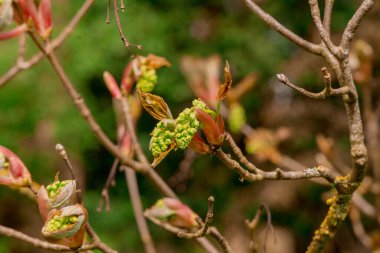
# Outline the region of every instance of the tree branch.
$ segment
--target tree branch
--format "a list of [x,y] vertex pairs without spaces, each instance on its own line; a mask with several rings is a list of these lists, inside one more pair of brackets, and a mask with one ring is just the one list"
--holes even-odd
[[329,34],[330,36],[331,19],[332,15],[332,11],[334,3],[334,0],[325,0],[325,6],[323,18],[323,25],[325,30],[328,36]]
[[[331,80],[330,75],[328,72],[324,72],[328,74],[329,75],[324,75],[325,79],[325,88],[322,92],[316,93],[310,92],[302,88],[301,88],[290,82],[288,78],[283,74],[277,74],[277,77],[280,82],[288,86],[302,94],[310,98],[317,99],[325,99],[330,96],[342,96],[346,94],[349,94],[351,91],[350,87],[346,86],[334,89],[331,88]],[[323,68],[322,71],[327,71],[326,68]]]
[[[71,20],[68,24],[63,30],[57,37],[57,38],[52,41],[50,45],[51,45],[49,49],[53,51],[57,49],[63,42],[71,33],[80,20],[85,14],[95,1],[93,0],[86,0],[86,1]],[[22,61],[18,60],[14,66],[7,71],[4,75],[0,77],[0,88],[2,88],[6,83],[12,79],[19,73],[24,70],[28,69],[32,67],[44,58],[45,54],[41,51],[36,54],[27,61],[22,60]]]
[[341,57],[341,53],[338,47],[335,46],[331,41],[329,33],[326,31],[321,19],[320,12],[319,3],[318,5],[318,0],[309,0],[309,3],[311,11],[311,15],[316,26],[318,30],[319,34],[321,38],[324,43],[333,54],[338,57]]
[[142,241],[144,245],[146,253],[154,253],[156,252],[153,241],[151,236],[144,216],[144,212],[142,204],[135,171],[125,166],[124,167],[126,181],[132,204],[134,210],[135,218],[140,235]]
[[350,44],[359,25],[364,17],[372,8],[375,3],[375,0],[363,0],[363,1],[360,6],[355,13],[348,23],[343,33],[341,42],[340,46],[343,51],[346,55],[348,55]]
[[315,167],[306,169],[302,171],[284,171],[278,168],[274,171],[268,172],[264,171],[260,171],[259,174],[255,174],[251,173],[243,168],[238,162],[234,160],[220,149],[215,151],[216,156],[229,168],[234,170],[240,175],[241,179],[250,182],[265,180],[295,180],[317,178],[325,178],[328,182],[333,183],[335,179],[331,172],[326,168],[322,166]]
[[297,45],[305,50],[317,55],[321,55],[321,49],[319,45],[317,45],[305,40],[294,33],[288,29],[280,23],[270,15],[263,10],[252,0],[245,0],[246,5],[269,26],[281,34],[286,38]]

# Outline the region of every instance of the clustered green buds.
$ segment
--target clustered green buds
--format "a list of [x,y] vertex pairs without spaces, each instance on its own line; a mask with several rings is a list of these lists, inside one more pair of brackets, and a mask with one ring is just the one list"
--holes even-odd
[[150,150],[151,150],[154,157],[156,157],[167,150],[169,146],[173,141],[174,136],[173,125],[172,125],[164,120],[161,120],[156,126],[151,134]]
[[199,121],[196,119],[195,114],[194,108],[187,108],[182,112],[181,112],[176,120],[175,135],[175,139],[177,144],[180,149],[184,149],[188,146],[199,127]]
[[142,64],[140,68],[141,73],[137,81],[137,88],[143,91],[144,92],[151,92],[154,88],[156,84],[158,79],[157,74],[155,69],[149,66]]
[[239,132],[241,128],[246,122],[246,117],[244,108],[238,103],[234,103],[230,105],[230,116],[228,121],[229,125],[230,128],[232,132],[237,133]]
[[76,184],[75,180],[69,180],[61,181],[57,178],[53,183],[46,186],[46,189],[43,185],[39,190],[38,195],[37,194],[40,213],[44,220],[46,220],[49,212],[53,209],[58,209],[66,206],[71,205],[76,203]]
[[49,198],[52,199],[56,197],[60,192],[64,186],[65,186],[72,180],[68,180],[62,181],[56,180],[58,181],[55,181],[51,184],[46,187],[46,189],[48,193]]
[[78,222],[78,217],[74,215],[61,217],[57,215],[58,216],[55,216],[47,222],[46,226],[46,230],[49,231],[56,231],[62,229],[66,229],[74,224]]
[[47,240],[59,244],[65,245],[71,248],[76,248],[80,247],[83,243],[86,228],[87,216],[87,212],[85,208],[79,204],[68,206],[62,208],[58,210],[54,209],[49,214],[49,216],[42,229],[42,236]]

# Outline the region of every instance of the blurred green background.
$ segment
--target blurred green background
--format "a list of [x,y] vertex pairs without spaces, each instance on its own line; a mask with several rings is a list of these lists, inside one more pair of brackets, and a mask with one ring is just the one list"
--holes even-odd
[[[344,115],[343,105],[339,99],[330,99],[324,107],[320,102],[310,101],[290,92],[290,103],[295,103],[302,112],[294,111],[289,107],[289,117],[273,119],[272,114],[276,114],[275,100],[278,84],[274,79],[276,73],[283,71],[304,87],[314,90],[322,90],[319,70],[323,63],[299,50],[295,46],[267,27],[238,0],[138,0],[127,0],[126,12],[121,14],[122,26],[130,42],[143,45],[143,50],[131,49],[133,54],[146,54],[151,53],[165,57],[172,63],[172,67],[159,70],[159,81],[154,93],[164,97],[175,116],[195,98],[179,68],[179,60],[184,54],[205,57],[216,53],[231,64],[234,82],[255,70],[260,76],[257,86],[241,101],[245,108],[249,124],[254,128],[261,127],[273,129],[284,125],[294,130],[303,129],[282,144],[281,150],[310,166],[316,165],[313,156],[316,150],[315,135],[322,132],[333,137],[345,153],[348,149],[348,140],[344,118],[341,123],[330,119],[332,110],[337,115]],[[0,89],[0,144],[10,148],[24,160],[36,181],[45,184],[51,182],[58,170],[65,177],[65,166],[54,149],[55,143],[62,143],[66,148],[85,186],[84,199],[90,215],[90,220],[102,240],[121,252],[143,252],[143,247],[138,234],[124,177],[118,173],[115,187],[111,189],[111,212],[97,212],[96,208],[100,199],[100,193],[114,159],[97,141],[65,92],[47,61],[43,60],[32,69],[23,72]],[[237,175],[223,166],[218,160],[208,157],[197,157],[192,168],[194,174],[181,189],[176,189],[183,201],[202,216],[207,211],[207,197],[214,194],[216,200],[215,223],[233,245],[248,245],[247,232],[244,225],[244,218],[252,218],[261,203],[268,203],[272,211],[272,223],[279,228],[278,237],[285,236],[289,244],[280,245],[280,252],[302,252],[310,240],[313,229],[317,227],[325,214],[327,208],[320,195],[329,189],[309,182],[270,182],[250,184],[240,182]],[[115,123],[111,98],[102,81],[102,72],[109,71],[119,80],[131,54],[122,45],[113,15],[110,24],[105,23],[106,1],[96,1],[69,37],[58,50],[57,54],[70,78],[87,102],[95,117],[109,136],[115,141]],[[15,191],[0,187],[0,223],[38,236],[42,224],[36,207],[32,201]],[[315,30],[312,24],[307,3],[294,0],[280,1],[260,1],[265,9],[298,34],[309,39],[315,38]],[[202,252],[194,242],[178,239],[173,235],[149,223],[158,252]],[[54,37],[60,32],[84,1],[55,0],[53,4],[54,12]],[[357,1],[337,0],[334,9],[332,32],[339,34],[354,11]],[[0,42],[0,73],[4,73],[14,64],[17,54],[17,39]],[[165,180],[175,173],[185,153],[178,151],[172,153],[156,168]],[[28,245],[0,236],[0,253],[43,252]],[[138,134],[144,149],[149,156],[149,134],[157,122],[144,112],[139,124]],[[152,205],[161,195],[144,177],[138,176],[144,207]],[[353,239],[349,226],[345,224],[341,237]],[[29,41],[27,45],[27,56],[33,55],[37,50]],[[259,166],[272,169],[275,165],[265,162]],[[330,252],[346,252],[338,245]],[[243,144],[243,137],[237,133],[236,139],[239,144]]]

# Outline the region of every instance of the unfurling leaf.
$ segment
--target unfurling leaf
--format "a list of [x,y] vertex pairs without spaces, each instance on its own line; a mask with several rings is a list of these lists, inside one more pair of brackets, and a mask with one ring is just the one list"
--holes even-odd
[[38,198],[38,202],[40,213],[44,220],[46,220],[50,211],[54,209],[58,209],[66,206],[71,205],[76,203],[76,185],[75,180],[68,180],[62,181],[56,180],[51,184],[45,187],[41,186],[37,196]]
[[162,152],[158,155],[155,158],[154,156],[154,161],[152,162],[151,167],[155,168],[170,152],[172,150],[176,148],[177,146],[175,142],[173,142],[169,145],[171,146],[168,146],[166,150]]
[[232,77],[230,72],[230,68],[227,60],[225,66],[224,71],[224,75],[225,79],[223,84],[220,86],[218,91],[217,98],[218,100],[222,100],[227,96],[228,92],[230,89],[232,85]]
[[0,185],[5,185],[15,187],[27,187],[31,186],[32,182],[30,173],[18,156],[8,149],[0,145]]
[[140,99],[145,110],[153,117],[158,120],[168,119],[172,119],[172,115],[168,106],[162,97],[148,93],[144,93],[146,92],[139,91]]
[[147,217],[151,216],[162,221],[168,222],[170,224],[177,227],[184,228],[193,228],[199,226],[196,220],[197,216],[190,208],[179,201],[173,198],[164,198],[159,200],[150,208],[145,211]]
[[86,209],[82,205],[76,204],[78,205],[73,205],[64,207],[58,210],[54,209],[50,212],[41,232],[43,237],[50,242],[67,246],[71,248],[77,248],[82,246],[85,233],[88,214]]
[[206,141],[203,140],[199,134],[199,130],[197,133],[195,133],[190,143],[189,142],[189,147],[193,150],[201,154],[207,154],[211,153],[211,151],[209,145],[204,142]]
[[167,59],[163,57],[157,56],[153,54],[150,54],[145,58],[146,62],[145,64],[149,66],[154,69],[157,69],[166,66],[166,67],[170,67],[171,65],[169,61],[167,61]]
[[209,114],[202,110],[198,108],[196,108],[195,107],[196,117],[199,121],[203,127],[202,129],[206,137],[209,144],[215,146],[219,146],[223,143],[224,139],[224,132],[220,132],[224,130],[224,126],[221,130],[218,125],[223,126],[225,125],[219,121],[223,119],[218,119],[219,123],[217,124],[214,120]]

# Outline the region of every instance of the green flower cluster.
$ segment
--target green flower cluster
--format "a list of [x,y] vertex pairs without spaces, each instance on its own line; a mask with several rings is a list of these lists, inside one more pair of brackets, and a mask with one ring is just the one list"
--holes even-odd
[[198,108],[205,111],[209,110],[209,109],[205,103],[198,99],[194,99],[192,103],[195,108]]
[[184,149],[188,146],[199,127],[200,122],[196,119],[195,114],[194,108],[187,108],[182,112],[181,112],[176,120],[175,135],[175,139],[177,144],[180,149]]
[[150,144],[150,149],[154,157],[155,157],[159,156],[162,152],[166,151],[169,145],[173,142],[174,134],[173,129],[172,131],[172,126],[167,123],[160,121],[156,126],[151,134],[152,136]]
[[237,103],[235,103],[230,106],[230,116],[228,121],[229,125],[230,128],[233,133],[239,133],[241,128],[246,122],[246,117],[244,108],[239,104]]
[[48,197],[51,199],[52,199],[59,194],[62,188],[68,184],[70,180],[61,181],[57,180],[51,184],[46,187],[46,189],[48,193]]
[[144,65],[142,65],[140,69],[141,70],[141,74],[137,82],[137,88],[144,92],[151,92],[154,88],[156,84],[158,79],[157,75],[156,70],[148,66]]
[[47,230],[50,231],[55,231],[68,228],[69,227],[78,222],[78,217],[75,215],[69,216],[65,216],[61,217],[58,215],[49,220],[46,226]]

